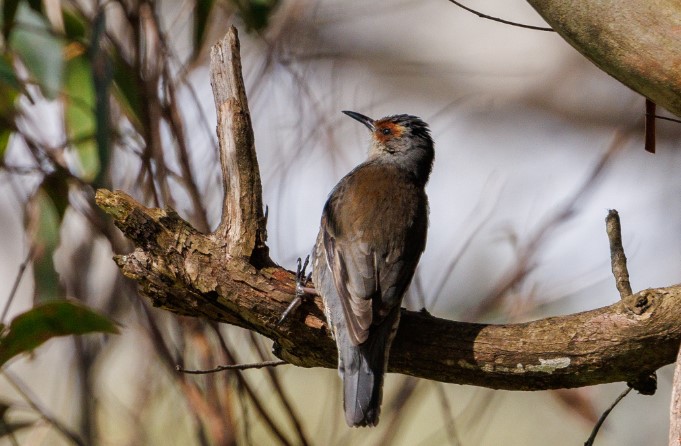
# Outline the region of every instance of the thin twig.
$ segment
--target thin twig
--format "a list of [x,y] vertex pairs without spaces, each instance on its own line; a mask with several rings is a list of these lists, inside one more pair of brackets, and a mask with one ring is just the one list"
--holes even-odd
[[397,386],[398,390],[394,393],[391,401],[386,404],[389,408],[387,412],[389,413],[389,419],[384,421],[388,426],[378,444],[393,444],[400,427],[405,425],[407,420],[409,420],[407,406],[413,399],[417,387],[420,381],[410,376],[402,376],[400,382]]
[[[267,409],[267,405],[263,403],[239,369],[235,374],[238,384],[244,391],[250,400],[254,409],[259,415],[264,423],[269,429],[270,433],[279,440],[280,443],[286,446],[294,444],[285,435],[280,427],[276,424],[272,415]],[[230,349],[216,324],[212,324],[211,327],[214,331],[217,337],[220,348],[230,362],[237,362],[234,352]]]
[[266,361],[258,363],[241,364],[225,365],[216,367],[216,368],[204,370],[187,370],[178,364],[175,369],[179,372],[187,374],[207,374],[214,373],[226,370],[235,370],[258,369],[268,367],[276,367],[276,366],[288,364],[288,361],[278,360],[271,361]]
[[33,247],[31,247],[25,259],[19,267],[16,277],[8,298],[3,309],[2,314],[0,317],[0,322],[4,322],[7,315],[12,302],[15,296],[22,278],[29,263],[32,257],[33,253]]
[[579,202],[587,196],[603,173],[610,161],[621,149],[628,139],[622,131],[616,131],[609,147],[593,168],[591,172],[574,194],[548,216],[524,245],[519,248],[518,259],[513,268],[500,280],[491,293],[479,302],[478,306],[470,313],[469,318],[475,319],[491,310],[505,295],[511,289],[523,280],[530,271],[535,267],[534,256],[549,234],[573,215]]
[[40,415],[40,417],[51,425],[67,439],[79,446],[85,446],[84,442],[79,435],[71,430],[53,416],[48,413],[46,409],[37,402],[37,398],[33,395],[31,393],[27,386],[16,376],[7,370],[2,370],[2,374],[10,385],[17,391],[31,408]]
[[[208,419],[213,415],[210,411],[210,407],[205,401],[204,396],[197,385],[189,381],[183,374],[172,374],[181,392],[187,402],[192,409],[191,412],[194,419],[197,432],[195,433],[200,444],[206,444],[204,428],[202,421],[202,416]],[[166,342],[154,313],[152,313],[147,305],[141,305],[142,316],[147,323],[147,327],[148,336],[154,346],[154,350],[162,364],[170,369],[177,363],[176,358],[181,357],[177,351],[173,352],[170,347]]]
[[452,3],[461,8],[478,16],[478,17],[509,25],[527,29],[542,31],[555,32],[555,30],[549,27],[542,27],[518,23],[487,15],[488,14],[481,13],[466,6],[454,0],[448,0]]
[[451,445],[460,445],[462,444],[457,432],[456,421],[446,394],[444,384],[436,382],[435,384],[435,388],[439,401],[441,409],[441,413],[444,419],[444,428],[447,434],[447,437]]
[[629,275],[627,267],[627,261],[622,244],[620,218],[617,210],[610,209],[606,218],[606,230],[608,237],[610,246],[611,264],[612,271],[615,278],[617,288],[622,299],[632,294],[632,290],[629,279]]
[[584,444],[584,446],[593,446],[593,444],[600,428],[607,417],[610,413],[621,400],[628,395],[628,393],[633,389],[629,386],[626,390],[621,393],[608,409],[605,410],[594,427],[591,434],[587,440]]
[[443,269],[444,273],[438,284],[431,289],[436,290],[431,294],[432,298],[429,303],[431,308],[433,308],[441,295],[447,282],[451,277],[458,264],[463,258],[475,239],[483,228],[489,221],[492,214],[493,214],[501,194],[498,194],[491,205],[487,210],[482,211],[483,203],[483,195],[481,194],[480,199],[465,221],[471,221],[476,216],[482,216],[466,237],[462,238],[464,241],[459,250],[451,259],[447,266]]
[[[295,428],[299,438],[299,444],[302,446],[308,446],[310,443],[305,434],[303,424],[293,405],[289,400],[285,392],[276,370],[268,366],[265,370],[278,397]],[[262,361],[266,358],[265,354],[258,341],[257,335],[253,331],[249,331],[249,335],[251,339],[251,344],[256,351],[261,361]]]
[[681,120],[668,117],[666,117],[658,115],[654,115],[655,118],[657,119],[669,121],[679,123],[681,123]]
[[[464,408],[456,418],[458,423],[466,428],[468,443],[473,444],[479,444],[482,435],[490,429],[490,421],[495,408],[494,401],[500,394],[496,392],[478,388]],[[422,439],[416,446],[424,446],[443,443],[442,437],[445,427],[435,431],[428,436]]]
[[180,103],[177,99],[175,81],[172,76],[169,64],[171,57],[170,50],[166,44],[169,40],[161,28],[159,19],[155,10],[151,9],[150,19],[153,23],[153,29],[157,36],[163,57],[161,57],[160,67],[162,75],[166,82],[165,84],[168,96],[166,101],[161,107],[166,120],[176,139],[176,146],[178,159],[182,173],[181,179],[189,196],[194,208],[194,221],[202,232],[208,232],[210,228],[206,213],[205,206],[201,199],[201,194],[198,188],[195,177],[192,172],[189,157],[189,149],[185,135],[184,127],[179,110]]

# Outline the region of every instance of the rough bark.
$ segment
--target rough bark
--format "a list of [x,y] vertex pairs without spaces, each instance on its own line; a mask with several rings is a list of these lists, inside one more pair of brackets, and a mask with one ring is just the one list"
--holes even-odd
[[266,242],[266,222],[263,214],[262,189],[247,98],[242,76],[240,56],[240,46],[236,30],[233,26],[223,39],[211,49],[211,83],[217,115],[217,130],[224,191],[222,218],[219,226],[215,232],[215,237],[227,243],[230,254],[238,256],[251,256],[254,264],[264,264],[269,258]]
[[673,375],[671,402],[670,407],[670,422],[669,439],[668,446],[681,446],[681,350],[679,350],[676,361],[674,376]]
[[681,3],[677,0],[593,0],[574,2],[559,0],[528,0],[529,4],[571,45],[601,69],[632,89],[678,116],[681,116],[681,77],[678,72],[681,65]]
[[[273,340],[275,355],[293,364],[306,367],[336,367],[336,350],[327,330],[320,299],[310,299],[282,324],[277,326],[277,321],[295,294],[295,275],[271,262],[267,252],[258,167],[240,68],[236,31],[233,27],[212,52],[213,84],[217,109],[222,167],[226,191],[221,224],[213,234],[201,234],[172,211],[146,208],[124,193],[98,190],[96,201],[137,248],[131,253],[114,257],[124,274],[139,283],[141,292],[156,305],[179,314],[200,317],[253,330]],[[494,325],[455,322],[437,318],[425,312],[403,311],[401,324],[391,352],[389,371],[446,382],[513,390],[534,390],[576,387],[618,381],[632,381],[674,361],[681,339],[681,285],[666,288],[650,289],[626,297],[610,306],[586,312],[520,324]]]
[[[390,357],[390,371],[446,382],[513,390],[533,390],[576,387],[618,381],[631,381],[664,365],[674,362],[681,339],[681,285],[664,288],[646,290],[628,297],[610,306],[586,312],[519,324],[495,325],[455,322],[434,317],[424,312],[403,311],[402,320]],[[275,355],[294,364],[306,367],[336,367],[335,345],[328,335],[320,298],[310,299],[280,326],[275,323],[295,294],[294,274],[275,265],[259,269],[250,264],[248,258],[229,255],[224,244],[215,242],[214,237],[199,233],[172,211],[145,208],[124,193],[101,190],[96,194],[99,205],[114,218],[116,224],[137,247],[133,253],[115,257],[116,261],[126,276],[138,281],[142,293],[150,298],[155,305],[183,315],[203,317],[255,331],[273,340]]]

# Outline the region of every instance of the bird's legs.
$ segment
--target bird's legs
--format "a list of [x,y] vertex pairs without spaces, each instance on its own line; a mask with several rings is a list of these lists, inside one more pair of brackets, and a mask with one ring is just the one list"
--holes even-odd
[[281,324],[291,312],[293,312],[302,302],[303,297],[306,295],[310,295],[314,296],[318,294],[315,288],[305,286],[311,279],[312,272],[306,275],[306,270],[309,263],[310,256],[308,255],[303,263],[300,257],[297,260],[296,285],[294,298],[278,320],[277,325]]

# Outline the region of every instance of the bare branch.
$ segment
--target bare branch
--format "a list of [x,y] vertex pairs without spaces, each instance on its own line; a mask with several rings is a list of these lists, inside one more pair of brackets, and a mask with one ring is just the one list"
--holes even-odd
[[77,446],[85,446],[85,443],[79,435],[68,427],[54,416],[44,407],[39,403],[37,398],[24,383],[20,378],[6,370],[2,370],[2,374],[10,385],[17,391],[28,405],[44,420],[52,426],[67,440],[71,443]]
[[548,215],[524,244],[520,247],[516,262],[511,268],[499,281],[489,294],[479,302],[474,311],[470,315],[474,320],[496,306],[506,293],[523,280],[535,266],[534,259],[535,254],[553,231],[568,220],[574,213],[579,203],[592,192],[596,183],[600,178],[613,158],[625,145],[627,138],[621,131],[616,131],[607,150],[594,166],[579,188],[565,202],[558,206]]
[[678,74],[678,68],[681,64],[681,40],[679,36],[681,17],[681,8],[676,0],[653,0],[624,2],[617,0],[592,0],[577,2],[566,2],[562,0],[526,0],[558,34],[583,55],[601,69],[635,91],[676,115],[681,117],[681,78]]
[[[611,262],[611,268],[616,282],[616,286],[622,299],[633,294],[629,280],[629,275],[626,262],[626,258],[622,244],[621,229],[619,215],[616,210],[609,210],[606,220],[606,230],[610,244]],[[626,383],[632,388],[644,395],[654,395],[657,389],[657,375],[654,373],[645,373],[634,379]]]
[[5,323],[5,319],[15,296],[25,271],[30,261],[33,256],[34,247],[31,247],[24,261],[20,265],[11,290],[9,296],[6,301],[4,307],[0,316],[0,323]]
[[605,410],[594,427],[591,434],[585,443],[585,446],[592,446],[599,431],[603,423],[609,414],[622,399],[627,396],[632,389],[633,388],[629,387],[620,394],[611,405],[608,409]]
[[681,123],[681,120],[667,117],[662,116],[658,115],[654,115],[655,118],[657,119],[664,120],[677,123]]
[[[114,257],[124,275],[137,281],[141,292],[158,306],[180,314],[236,325],[261,334],[274,341],[274,354],[283,360],[298,366],[336,368],[337,353],[324,319],[322,301],[319,297],[302,302],[300,309],[282,324],[276,323],[296,293],[296,275],[273,264],[267,254],[259,175],[239,61],[237,32],[233,29],[212,51],[213,86],[218,111],[221,159],[226,190],[222,222],[216,233],[208,235],[200,233],[171,210],[149,209],[122,192],[97,191],[97,203],[136,246],[135,252]],[[581,313],[518,324],[496,325],[454,322],[434,317],[425,312],[402,311],[401,323],[391,353],[389,371],[440,381],[512,390],[536,390],[577,387],[617,381],[632,381],[673,361],[681,343],[681,285],[649,290],[626,297],[610,306]],[[624,138],[617,134],[608,152],[594,169],[586,184],[596,178]],[[573,205],[569,202],[556,217],[563,218],[569,215]],[[539,232],[534,243],[542,239],[548,229]],[[284,436],[272,425],[281,440],[287,442]],[[573,200],[582,198],[583,190]]]
[[527,29],[542,31],[554,32],[553,28],[547,27],[543,27],[518,23],[495,17],[482,13],[466,6],[454,0],[448,0],[453,4],[469,12],[474,14],[479,17],[504,24]]
[[214,235],[226,241],[230,255],[249,257],[254,254],[262,264],[270,263],[265,243],[266,237],[265,219],[263,213],[261,183],[248,104],[241,72],[240,49],[236,28],[232,26],[225,37],[211,49],[211,78],[218,119],[218,137],[224,190],[223,211],[220,225]]
[[610,244],[611,262],[612,271],[615,278],[617,288],[622,299],[632,294],[627,265],[627,261],[622,244],[620,220],[618,212],[614,209],[609,211],[606,220],[606,230]]
[[287,364],[287,362],[282,360],[275,360],[273,361],[266,361],[258,363],[239,364],[227,365],[219,366],[212,369],[202,370],[185,370],[181,365],[176,366],[176,371],[187,374],[207,374],[214,373],[227,370],[237,370],[258,369],[268,367],[275,367],[281,365]]
[[[447,321],[422,312],[403,311],[402,320],[391,354],[390,371],[441,381],[515,390],[533,390],[576,387],[609,382],[630,381],[674,361],[681,339],[681,285],[665,288],[644,290],[610,306],[582,313],[519,324],[491,325]],[[139,282],[141,293],[149,297],[155,305],[178,313],[236,325],[261,333],[275,342],[275,355],[293,364],[308,367],[336,367],[336,349],[326,327],[320,297],[303,303],[297,312],[280,325],[275,324],[295,294],[295,274],[275,266],[257,269],[244,258],[230,256],[223,245],[212,237],[200,234],[173,212],[146,208],[123,193],[100,190],[97,194],[97,203],[114,218],[116,224],[138,247],[133,253],[114,258],[125,275]]]

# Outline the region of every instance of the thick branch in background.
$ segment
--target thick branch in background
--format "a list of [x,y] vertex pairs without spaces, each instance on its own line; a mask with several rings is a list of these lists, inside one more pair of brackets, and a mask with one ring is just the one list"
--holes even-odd
[[[212,69],[230,72],[226,82],[239,84],[222,86],[213,73],[213,86],[241,95],[242,103],[237,106],[238,97],[215,93],[217,110],[229,111],[227,118],[219,116],[219,127],[226,126],[232,130],[219,129],[222,169],[227,176],[224,211],[221,225],[215,233],[207,235],[198,232],[173,211],[146,208],[124,193],[99,190],[96,197],[98,203],[136,247],[133,253],[114,257],[124,275],[137,281],[143,294],[151,299],[154,305],[184,315],[200,317],[249,329],[273,340],[275,354],[290,363],[306,367],[337,367],[336,347],[329,335],[319,298],[308,300],[280,326],[276,322],[295,294],[295,278],[293,273],[275,265],[269,258],[264,243],[264,222],[261,211],[260,183],[252,136],[241,76],[236,30],[232,29],[213,51]],[[681,338],[681,285],[665,288],[651,289],[626,297],[611,306],[581,313],[520,324],[492,325],[447,321],[423,312],[403,311],[402,320],[391,353],[389,371],[440,381],[512,390],[535,390],[576,387],[618,381],[630,381],[674,361]],[[261,249],[258,262],[250,250]],[[246,217],[250,222],[234,221]]]
[[577,2],[568,2],[561,0],[527,0],[555,31],[577,50],[601,69],[629,87],[681,118],[681,77],[678,70],[681,65],[681,4],[675,0],[633,0],[629,1],[607,0],[589,0]]

